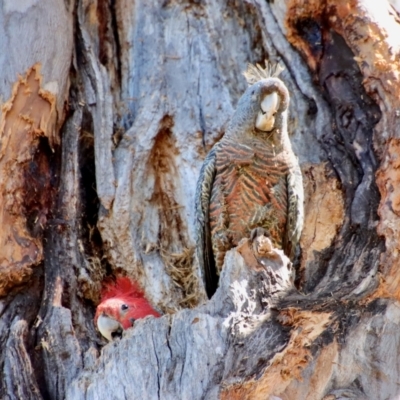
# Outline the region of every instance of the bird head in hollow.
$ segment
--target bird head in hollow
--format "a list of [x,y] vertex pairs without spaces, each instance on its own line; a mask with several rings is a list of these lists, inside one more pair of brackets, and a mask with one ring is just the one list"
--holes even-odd
[[144,296],[144,292],[140,288],[138,284],[126,277],[118,277],[115,283],[106,285],[102,292],[101,301],[96,310],[94,321],[99,331],[107,340],[112,341],[116,336],[121,335],[123,331],[133,326],[135,321],[150,315],[156,317],[160,317],[160,314],[155,310]]

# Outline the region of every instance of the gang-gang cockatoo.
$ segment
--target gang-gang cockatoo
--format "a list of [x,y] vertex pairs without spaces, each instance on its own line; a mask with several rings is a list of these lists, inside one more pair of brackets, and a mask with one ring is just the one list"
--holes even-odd
[[196,202],[197,249],[200,266],[203,272],[207,291],[209,297],[215,292],[218,282],[218,276],[222,268],[226,252],[238,244],[241,239],[263,230],[270,238],[274,246],[284,250],[287,256],[293,260],[303,227],[303,191],[302,176],[298,160],[293,151],[287,128],[288,110],[290,95],[286,85],[278,76],[281,69],[268,66],[264,69],[259,66],[250,65],[245,74],[249,86],[240,99],[223,138],[214,146],[205,159],[197,185]]
[[99,331],[107,340],[112,341],[114,337],[121,335],[122,331],[127,329],[133,326],[136,320],[149,316],[160,317],[160,315],[151,305],[144,295],[138,284],[126,277],[118,277],[114,283],[107,284],[102,291],[101,301],[96,310],[94,321]]

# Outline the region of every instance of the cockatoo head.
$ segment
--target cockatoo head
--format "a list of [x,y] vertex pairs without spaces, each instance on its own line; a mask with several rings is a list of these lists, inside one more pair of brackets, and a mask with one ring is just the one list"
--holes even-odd
[[244,74],[249,84],[249,87],[240,99],[238,103],[237,109],[232,119],[231,128],[239,132],[253,132],[255,130],[259,132],[271,132],[275,130],[281,132],[281,128],[286,121],[286,113],[289,102],[289,93],[284,83],[277,77],[282,70],[279,64],[273,67],[267,63],[265,70],[258,65],[256,66],[249,64],[248,69]]
[[99,331],[107,340],[112,341],[114,337],[121,335],[122,331],[127,329],[133,326],[135,321],[150,315],[156,317],[160,317],[159,313],[155,311],[144,295],[138,284],[126,277],[118,277],[115,284],[107,284],[102,292],[101,301],[96,310],[94,321]]

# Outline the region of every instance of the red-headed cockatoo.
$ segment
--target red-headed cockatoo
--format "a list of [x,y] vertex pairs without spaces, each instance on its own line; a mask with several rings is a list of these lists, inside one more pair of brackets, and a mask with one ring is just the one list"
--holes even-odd
[[144,295],[138,284],[126,277],[118,277],[115,283],[106,285],[102,292],[101,301],[97,308],[94,321],[99,331],[107,340],[112,341],[115,336],[122,333],[122,331],[133,326],[135,321],[150,315],[156,317],[160,317],[160,315],[151,305]]

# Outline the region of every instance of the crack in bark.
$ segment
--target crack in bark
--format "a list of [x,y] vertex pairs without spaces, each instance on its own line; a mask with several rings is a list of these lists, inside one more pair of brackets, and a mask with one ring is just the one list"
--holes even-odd
[[157,384],[158,390],[157,395],[158,393],[158,399],[162,399],[160,397],[160,363],[157,352],[157,347],[155,343],[154,338],[153,331],[151,335],[152,339],[154,353],[157,363]]

